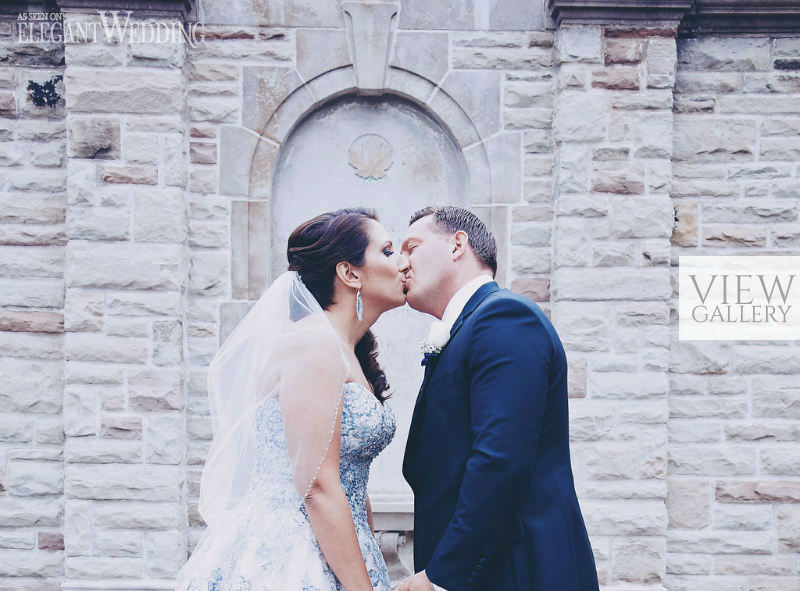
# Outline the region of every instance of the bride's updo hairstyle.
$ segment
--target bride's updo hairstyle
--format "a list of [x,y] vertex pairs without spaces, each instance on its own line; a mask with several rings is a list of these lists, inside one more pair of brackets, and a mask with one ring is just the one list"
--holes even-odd
[[[379,221],[374,210],[362,208],[349,208],[322,214],[303,223],[294,230],[289,237],[287,246],[288,270],[297,272],[303,283],[319,304],[321,308],[327,310],[333,302],[336,266],[339,262],[346,261],[357,267],[365,263],[365,252],[369,242],[367,231],[367,220]],[[355,347],[355,353],[365,376],[370,383],[377,399],[382,402],[389,397],[382,394],[389,388],[385,374],[377,361],[378,349],[377,341],[371,331],[367,331]]]

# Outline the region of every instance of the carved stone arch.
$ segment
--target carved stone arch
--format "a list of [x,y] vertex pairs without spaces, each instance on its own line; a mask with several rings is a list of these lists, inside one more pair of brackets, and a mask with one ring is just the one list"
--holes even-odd
[[[234,202],[232,214],[232,294],[234,299],[256,300],[269,283],[272,274],[269,265],[270,226],[269,206],[276,163],[282,146],[294,129],[312,113],[332,101],[349,94],[359,95],[355,70],[351,64],[325,71],[304,83],[295,71],[285,71],[277,83],[265,84],[266,78],[249,80],[245,71],[245,85],[284,93],[269,116],[261,119],[243,114],[244,126],[225,126],[221,133],[220,193],[245,199]],[[469,197],[466,205],[482,217],[496,235],[502,261],[506,255],[507,231],[506,208],[497,210],[490,205],[507,203],[515,198],[500,193],[496,182],[504,156],[519,155],[520,134],[503,134],[494,130],[490,136],[476,124],[474,115],[449,92],[446,86],[403,68],[388,67],[384,94],[398,96],[415,104],[439,124],[461,149],[469,180]],[[264,76],[273,75],[276,69],[253,67],[252,78],[259,69]],[[504,282],[502,270],[497,279]]]

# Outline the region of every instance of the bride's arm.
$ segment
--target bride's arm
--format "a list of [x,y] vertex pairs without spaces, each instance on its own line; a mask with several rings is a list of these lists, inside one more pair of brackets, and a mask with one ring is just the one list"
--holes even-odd
[[330,447],[316,479],[304,501],[312,528],[327,562],[343,586],[348,591],[372,591],[373,589],[357,537],[352,514],[346,495],[341,485],[339,467],[341,420],[340,413]]
[[312,529],[327,562],[346,591],[374,591],[372,586],[356,533],[352,512],[346,495],[341,485],[339,465],[341,437],[341,419],[346,369],[344,361],[340,356],[338,340],[324,333],[313,332],[295,334],[284,343],[283,372],[280,397],[288,451],[292,462],[294,484],[303,499]]
[[373,518],[371,507],[370,500],[368,495],[366,495],[366,509],[368,521],[369,526],[372,533],[374,536],[375,532]]

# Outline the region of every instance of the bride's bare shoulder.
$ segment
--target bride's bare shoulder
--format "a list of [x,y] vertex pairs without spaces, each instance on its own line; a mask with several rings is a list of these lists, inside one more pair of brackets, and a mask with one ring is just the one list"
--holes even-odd
[[299,355],[305,357],[312,354],[316,357],[326,358],[339,352],[339,339],[331,325],[324,319],[310,315],[294,322],[283,339],[282,348],[285,355]]

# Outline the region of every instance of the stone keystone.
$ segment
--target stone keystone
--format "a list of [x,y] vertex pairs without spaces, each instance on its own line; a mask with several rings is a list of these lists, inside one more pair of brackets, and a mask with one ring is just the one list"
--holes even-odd
[[346,1],[341,4],[348,27],[348,37],[356,73],[359,94],[370,95],[379,95],[383,93],[389,55],[394,39],[395,17],[399,9],[399,4],[392,2],[381,2],[367,3],[352,1]]

